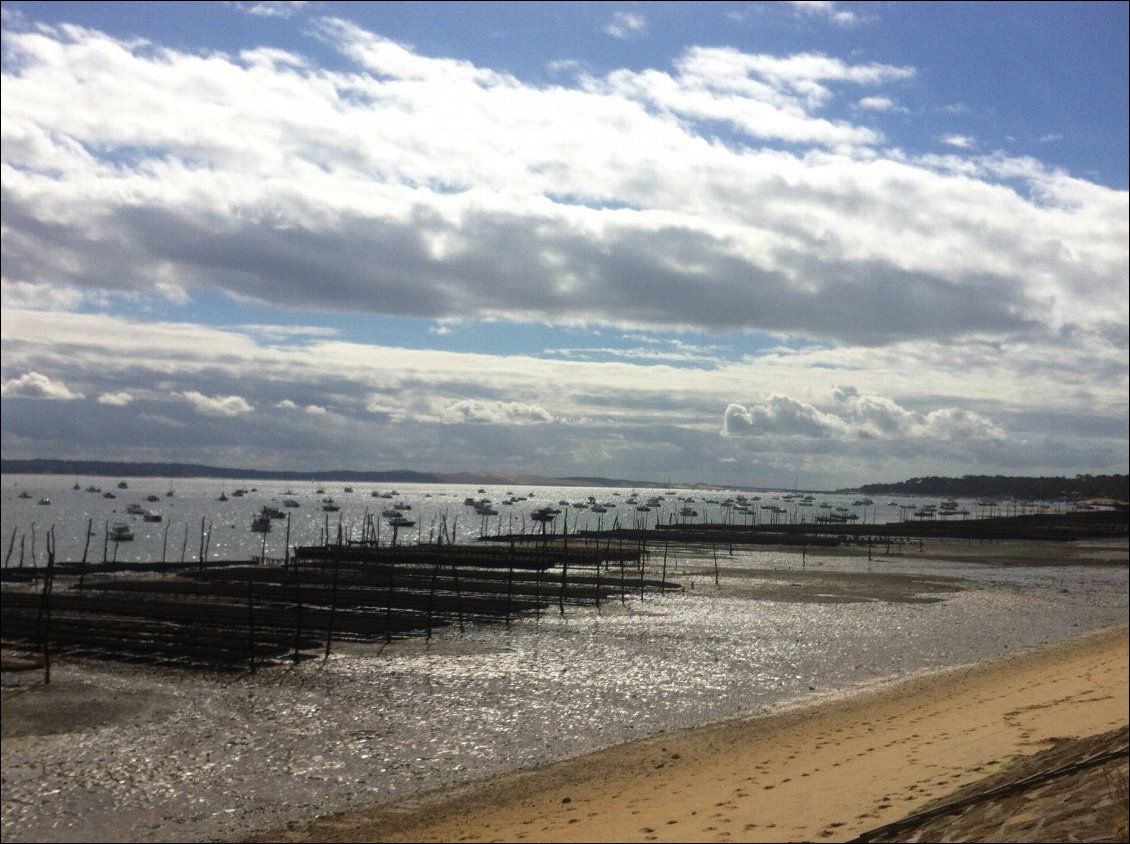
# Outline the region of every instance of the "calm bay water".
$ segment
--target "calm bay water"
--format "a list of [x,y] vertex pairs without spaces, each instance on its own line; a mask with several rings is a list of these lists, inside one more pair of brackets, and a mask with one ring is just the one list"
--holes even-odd
[[[9,565],[18,563],[21,536],[25,565],[32,565],[33,537],[36,563],[45,561],[44,534],[54,527],[58,560],[91,560],[145,561],[199,559],[202,529],[207,533],[207,555],[210,560],[247,559],[253,556],[283,557],[286,541],[286,521],[274,520],[269,534],[252,533],[251,522],[264,506],[278,507],[290,516],[290,545],[317,544],[328,534],[359,537],[367,515],[380,527],[382,545],[393,541],[393,532],[381,514],[396,505],[411,507],[401,512],[416,524],[398,531],[397,542],[431,542],[443,531],[458,541],[473,541],[482,534],[540,530],[529,517],[536,508],[550,505],[561,510],[556,530],[597,530],[692,521],[752,523],[809,522],[840,509],[861,523],[891,522],[910,517],[924,505],[940,503],[935,499],[886,499],[863,505],[858,495],[814,494],[811,501],[779,492],[710,491],[679,489],[625,489],[566,487],[460,486],[409,484],[383,488],[355,485],[351,491],[340,483],[316,485],[307,481],[238,481],[201,478],[166,480],[155,478],[92,478],[51,475],[4,475],[0,489],[0,531]],[[116,523],[128,523],[135,537],[130,542],[105,542],[107,528]],[[468,498],[490,500],[498,515],[482,516],[463,502]],[[958,500],[957,509],[973,516],[992,511],[972,500]],[[154,523],[125,511],[130,505],[159,512],[162,520]],[[606,506],[605,514],[575,506],[595,501]],[[646,512],[636,509],[657,496],[664,500]],[[738,495],[745,495],[748,512],[738,512]],[[327,497],[340,509],[330,512],[323,509]],[[683,508],[690,508],[696,515],[682,515]],[[287,498],[298,506],[282,507]]]

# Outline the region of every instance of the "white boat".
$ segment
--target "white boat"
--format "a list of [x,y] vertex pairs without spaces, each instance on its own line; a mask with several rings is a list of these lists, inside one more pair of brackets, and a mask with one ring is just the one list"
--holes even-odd
[[145,509],[140,504],[132,503],[127,506],[125,512],[130,515],[144,515]]
[[161,513],[155,510],[146,510],[143,516],[144,522],[161,522],[163,518]]

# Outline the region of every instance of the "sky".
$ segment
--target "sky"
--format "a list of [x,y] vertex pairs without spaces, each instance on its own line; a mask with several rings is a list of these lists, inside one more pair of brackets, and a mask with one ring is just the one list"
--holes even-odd
[[759,487],[839,488],[928,476],[1127,474],[1129,381],[1128,3],[813,2],[661,3],[3,2],[2,7],[2,326],[0,444],[4,457],[181,462],[248,468],[523,472]]

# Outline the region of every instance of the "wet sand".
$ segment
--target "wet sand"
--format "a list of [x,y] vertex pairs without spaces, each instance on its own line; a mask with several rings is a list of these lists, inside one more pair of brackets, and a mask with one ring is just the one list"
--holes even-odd
[[1033,754],[1064,739],[1095,735],[1128,723],[1128,628],[1120,627],[989,662],[897,682],[842,700],[666,735],[612,748],[530,772],[501,776],[489,781],[388,806],[298,825],[255,840],[318,841],[843,841],[920,809],[926,804],[1007,767],[1016,757]]

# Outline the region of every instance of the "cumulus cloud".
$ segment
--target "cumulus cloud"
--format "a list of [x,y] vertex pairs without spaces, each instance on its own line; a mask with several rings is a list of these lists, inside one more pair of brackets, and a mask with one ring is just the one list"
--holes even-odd
[[254,408],[244,398],[237,396],[207,396],[195,391],[185,391],[181,395],[195,410],[196,414],[212,417],[228,418],[235,417],[252,412]]
[[452,402],[441,409],[439,417],[443,422],[454,423],[524,425],[549,423],[555,421],[555,417],[543,407],[520,402],[492,401],[468,399]]
[[853,388],[840,388],[835,393],[833,406],[825,410],[788,396],[774,394],[761,404],[747,406],[731,403],[724,410],[722,433],[727,436],[791,436],[842,439],[927,439],[950,440],[960,438],[999,439],[1004,437],[1004,431],[989,419],[977,413],[957,408],[942,408],[924,413],[903,408],[889,398],[872,394],[861,394]]
[[131,393],[124,391],[118,391],[120,392],[104,393],[97,398],[99,404],[115,407],[125,407],[132,403],[134,399]]
[[4,381],[0,388],[0,396],[7,398],[18,398],[60,401],[70,401],[82,399],[83,395],[70,389],[61,381],[53,380],[49,377],[34,371],[29,371],[20,376]]

